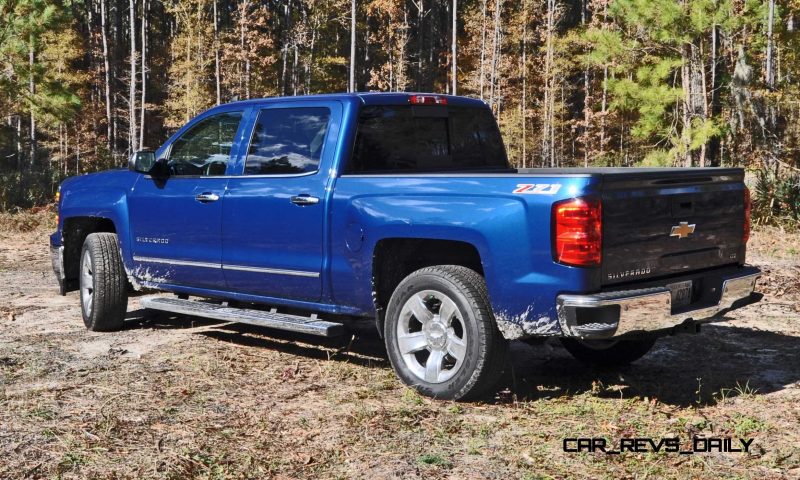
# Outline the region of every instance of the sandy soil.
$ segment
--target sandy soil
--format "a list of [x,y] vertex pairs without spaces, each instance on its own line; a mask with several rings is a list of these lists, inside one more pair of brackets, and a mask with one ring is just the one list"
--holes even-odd
[[[0,478],[262,478],[266,477],[399,478],[800,478],[800,236],[775,229],[758,229],[751,242],[749,260],[766,271],[759,288],[767,294],[763,302],[732,313],[729,322],[705,326],[701,334],[663,338],[652,352],[634,365],[615,371],[590,370],[575,361],[555,342],[513,345],[512,365],[496,398],[465,404],[428,400],[401,386],[393,375],[381,343],[368,325],[355,328],[353,338],[334,341],[184,317],[153,314],[140,309],[138,298],[131,298],[125,330],[101,335],[84,330],[76,292],[61,298],[50,270],[45,226],[24,233],[0,224]],[[714,453],[685,456],[671,453],[579,454],[562,452],[564,437],[678,437],[687,445],[693,435],[755,439],[748,453]]]

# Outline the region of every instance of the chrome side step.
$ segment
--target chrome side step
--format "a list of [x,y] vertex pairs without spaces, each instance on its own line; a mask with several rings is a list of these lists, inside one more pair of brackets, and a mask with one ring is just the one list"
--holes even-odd
[[318,319],[315,315],[308,317],[278,313],[274,311],[267,311],[229,307],[222,305],[198,301],[167,297],[145,297],[141,299],[141,303],[144,308],[231,322],[241,323],[326,337],[338,336],[345,332],[344,326],[340,323],[329,322]]

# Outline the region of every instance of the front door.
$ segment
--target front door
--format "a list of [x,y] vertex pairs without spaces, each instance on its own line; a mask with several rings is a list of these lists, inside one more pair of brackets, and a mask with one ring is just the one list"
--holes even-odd
[[323,231],[326,186],[330,175],[324,166],[332,164],[341,110],[339,102],[303,102],[279,102],[258,111],[249,146],[241,156],[240,174],[230,179],[223,206],[222,242],[223,246],[223,270],[229,289],[244,293],[298,300],[317,301],[321,297],[323,258]]
[[221,267],[221,232],[222,204],[228,179],[227,172],[236,156],[242,111],[232,111],[203,118],[191,125],[167,147],[170,176],[164,180],[158,180],[143,174],[137,181],[128,199],[129,205],[134,274],[139,281],[155,284],[167,284],[206,288],[223,289],[225,285]]

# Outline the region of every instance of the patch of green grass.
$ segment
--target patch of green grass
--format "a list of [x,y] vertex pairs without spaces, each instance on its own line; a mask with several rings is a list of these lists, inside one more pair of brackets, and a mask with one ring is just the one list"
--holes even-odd
[[493,432],[492,426],[489,424],[482,424],[477,430],[477,435],[482,438],[486,439],[490,437]]
[[467,447],[466,451],[468,455],[481,455],[482,453],[481,449],[485,448],[486,444],[483,440],[474,438],[468,440]]
[[740,437],[746,436],[753,433],[766,431],[768,429],[768,425],[763,421],[757,418],[748,416],[741,414],[737,414],[732,418],[733,430],[736,435]]
[[749,386],[749,380],[742,384],[738,381],[736,382],[736,386],[731,388],[721,388],[719,392],[713,394],[714,399],[719,403],[725,403],[730,398],[735,396],[744,399],[754,399],[758,392],[758,390]]
[[445,468],[448,468],[452,466],[451,462],[439,454],[433,454],[429,453],[421,455],[418,459],[418,462],[425,465],[437,466]]
[[86,464],[86,460],[84,456],[77,452],[66,452],[61,459],[58,465],[58,469],[60,473],[71,471],[81,466]]
[[33,418],[37,418],[43,420],[52,420],[56,418],[56,413],[46,407],[42,406],[38,406],[27,413]]
[[405,388],[401,397],[402,400],[406,403],[415,406],[421,406],[424,402],[423,398],[414,390],[410,388]]

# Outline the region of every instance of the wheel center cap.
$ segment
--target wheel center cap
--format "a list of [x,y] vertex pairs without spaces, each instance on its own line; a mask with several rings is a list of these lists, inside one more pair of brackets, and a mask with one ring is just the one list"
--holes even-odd
[[430,322],[425,330],[426,337],[429,344],[430,345],[435,348],[443,348],[447,341],[447,330],[445,326],[438,322]]

